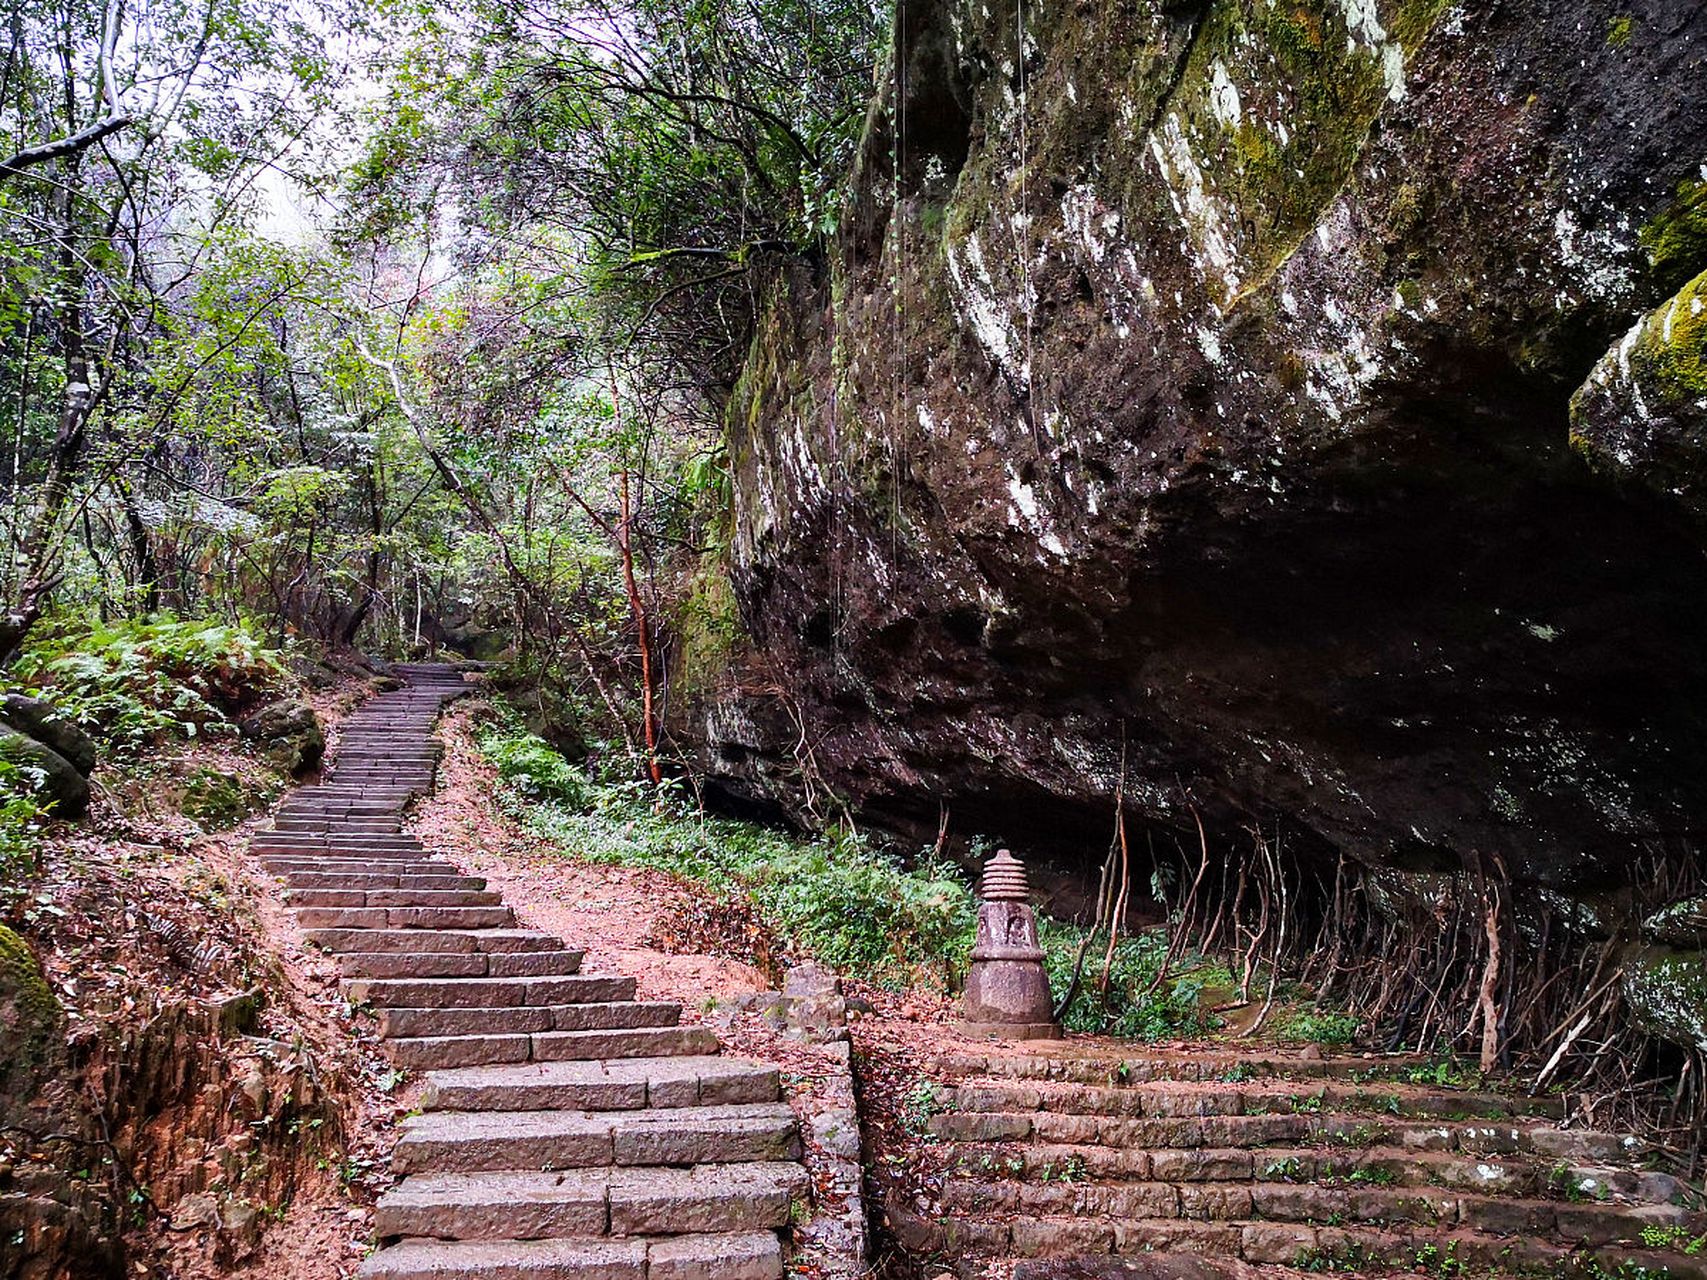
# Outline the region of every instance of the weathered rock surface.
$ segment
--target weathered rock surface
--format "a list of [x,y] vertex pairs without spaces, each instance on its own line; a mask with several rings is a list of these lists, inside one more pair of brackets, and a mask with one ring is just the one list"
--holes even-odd
[[312,706],[298,699],[283,699],[265,705],[240,722],[239,728],[244,737],[257,742],[272,763],[286,773],[300,774],[319,765],[325,745],[323,732]]
[[51,814],[56,817],[76,819],[86,814],[90,800],[88,779],[70,761],[43,743],[4,724],[0,724],[0,757],[24,769],[30,776],[31,784],[38,800],[51,802]]
[[1645,427],[1628,416],[1638,392],[1657,413],[1669,356],[1620,363],[1619,343],[1695,323],[1707,246],[1688,216],[1707,145],[1707,10],[1686,0],[1478,7],[1417,0],[1026,5],[1020,12],[947,1],[906,7],[904,111],[891,81],[872,110],[840,255],[825,275],[780,280],[728,416],[736,511],[730,574],[749,648],[729,678],[680,718],[728,801],[805,811],[801,774],[895,828],[934,831],[941,801],[959,834],[982,832],[1084,858],[1104,849],[1125,744],[1127,811],[1185,829],[1188,802],[1223,831],[1279,823],[1291,847],[1409,871],[1459,868],[1468,850],[1499,858],[1516,879],[1577,895],[1623,882],[1642,848],[1707,812],[1707,561],[1667,496],[1606,474],[1626,435],[1642,437],[1624,470],[1668,478],[1700,436],[1689,393]]
[[43,700],[11,691],[0,698],[0,721],[43,744],[64,758],[86,778],[97,764],[97,749],[94,741],[67,717]]

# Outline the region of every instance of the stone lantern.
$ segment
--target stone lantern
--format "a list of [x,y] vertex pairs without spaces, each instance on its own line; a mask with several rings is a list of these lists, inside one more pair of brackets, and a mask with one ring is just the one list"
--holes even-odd
[[1024,866],[1009,850],[999,850],[984,867],[977,930],[964,996],[962,1028],[970,1034],[1017,1040],[1060,1038],[1060,1029],[1052,1015],[1052,1002],[1033,911],[1028,902],[1029,888]]

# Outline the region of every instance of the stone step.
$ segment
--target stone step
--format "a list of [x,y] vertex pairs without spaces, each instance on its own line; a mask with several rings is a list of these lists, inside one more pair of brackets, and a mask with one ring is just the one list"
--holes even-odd
[[989,1143],[1033,1141],[1107,1146],[1126,1149],[1302,1147],[1313,1146],[1360,1148],[1391,1145],[1414,1151],[1455,1151],[1485,1155],[1534,1154],[1569,1161],[1619,1163],[1645,1154],[1643,1145],[1631,1137],[1589,1130],[1563,1130],[1542,1124],[1470,1123],[1327,1115],[1217,1115],[1139,1119],[1094,1115],[1066,1115],[1054,1113],[953,1112],[932,1116],[926,1124],[932,1135],[942,1140]]
[[539,977],[430,979],[349,979],[343,985],[349,999],[385,1008],[412,1009],[468,1009],[632,1001],[637,981],[629,977],[575,975]]
[[717,1053],[719,1045],[716,1035],[707,1028],[697,1026],[640,1028],[620,1030],[555,1031],[532,1036],[532,1057],[540,1062],[657,1056],[697,1056]]
[[641,1237],[621,1239],[600,1238],[530,1241],[474,1241],[448,1242],[411,1240],[377,1252],[367,1259],[356,1274],[366,1280],[779,1280],[783,1275],[782,1249],[774,1232],[682,1236],[651,1240]]
[[331,952],[482,952],[491,953],[560,952],[566,949],[562,940],[552,935],[525,929],[370,929],[317,928],[308,930],[305,935],[309,942]]
[[593,1111],[777,1102],[780,1098],[780,1074],[775,1067],[714,1056],[673,1057],[539,1062],[517,1067],[481,1067],[431,1072],[422,1101],[428,1109],[521,1111],[559,1109]]
[[458,907],[463,906],[495,906],[503,904],[501,895],[492,891],[459,889],[348,889],[314,888],[286,890],[285,902],[292,907],[365,907],[426,906]]
[[1164,1118],[1188,1116],[1353,1113],[1412,1118],[1503,1119],[1521,1115],[1554,1117],[1563,1107],[1560,1099],[1515,1097],[1495,1093],[1425,1089],[1407,1085],[1372,1087],[1326,1083],[1297,1084],[1280,1081],[1235,1086],[1219,1083],[1146,1082],[1123,1086],[986,1081],[963,1083],[948,1090],[946,1100],[954,1109],[971,1112],[1029,1112],[1042,1110],[1061,1114]]
[[530,1034],[535,1032],[613,1030],[675,1026],[680,1018],[679,1003],[622,1001],[539,1006],[531,1005],[484,1008],[388,1008],[379,1010],[380,1035],[390,1038],[459,1037],[468,1036]]
[[480,891],[486,888],[485,878],[450,874],[417,874],[411,873],[302,871],[288,873],[283,877],[287,890],[296,891],[321,889],[374,891],[379,890]]
[[286,856],[266,856],[258,859],[269,874],[282,877],[300,873],[334,876],[345,874],[452,876],[458,875],[457,868],[447,862],[398,858],[374,860],[355,858],[323,858],[290,855]]
[[378,1237],[412,1236],[454,1240],[656,1235],[773,1230],[788,1225],[793,1200],[808,1192],[807,1172],[799,1164],[778,1162],[696,1166],[692,1168],[595,1168],[552,1172],[508,1172],[411,1176],[378,1201],[372,1226]]
[[[714,1053],[719,1046],[715,1036],[704,1028],[644,1025],[648,1017],[675,1019],[680,1006],[620,1004],[559,1006],[552,1011],[557,1023],[609,1021],[618,1025],[609,1028],[567,1031],[509,1032],[486,1030],[467,1034],[400,1037],[384,1041],[387,1050],[396,1064],[419,1071],[537,1062]],[[620,1025],[627,1022],[641,1023],[632,1027]]]
[[306,929],[420,929],[424,930],[510,928],[516,924],[513,912],[508,906],[478,907],[312,908],[297,909],[296,914],[299,925]]
[[955,1169],[972,1176],[998,1176],[1039,1181],[1116,1181],[1186,1183],[1275,1183],[1352,1187],[1427,1187],[1471,1194],[1528,1197],[1615,1198],[1633,1203],[1670,1203],[1684,1194],[1679,1180],[1664,1172],[1570,1164],[1544,1157],[1502,1156],[1497,1159],[1412,1151],[1389,1147],[1359,1149],[1275,1148],[1179,1148],[1150,1150],[1083,1145],[1033,1143],[1017,1151],[1000,1145],[959,1147],[954,1160]]
[[956,1051],[938,1055],[923,1064],[929,1075],[948,1080],[983,1077],[1116,1086],[1169,1081],[1238,1084],[1260,1078],[1295,1080],[1343,1080],[1378,1088],[1375,1082],[1400,1082],[1427,1075],[1436,1064],[1418,1054],[1390,1054],[1307,1056],[1301,1051],[1222,1051],[1218,1049],[1193,1048],[1170,1052],[1150,1050],[1112,1054],[1078,1053],[1063,1057],[1022,1050]]
[[392,1157],[397,1173],[458,1173],[509,1170],[548,1170],[598,1166],[687,1165],[799,1159],[800,1146],[794,1114],[786,1104],[770,1103],[627,1111],[431,1112],[406,1119]]
[[408,952],[348,952],[339,954],[338,962],[341,972],[350,977],[398,979],[547,976],[577,974],[583,958],[583,952],[571,950],[508,953]]
[[1261,1220],[1343,1225],[1348,1223],[1409,1224],[1509,1236],[1529,1235],[1587,1245],[1640,1241],[1643,1228],[1688,1228],[1693,1215],[1677,1205],[1621,1205],[1465,1195],[1441,1188],[1365,1186],[1329,1187],[1271,1183],[1054,1182],[1041,1184],[1009,1181],[991,1182],[951,1179],[943,1189],[943,1205],[954,1211],[1023,1215],[1223,1221]]

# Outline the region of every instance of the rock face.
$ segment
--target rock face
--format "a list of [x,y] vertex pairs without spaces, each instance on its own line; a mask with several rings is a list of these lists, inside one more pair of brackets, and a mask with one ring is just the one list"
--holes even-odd
[[36,740],[65,759],[85,778],[92,772],[97,762],[97,749],[93,740],[68,718],[59,713],[46,701],[11,691],[0,698],[0,721]]
[[933,832],[943,803],[957,831],[1100,861],[1124,764],[1127,812],[1184,831],[1195,809],[1221,838],[1260,822],[1284,829],[1291,848],[1404,871],[1457,870],[1471,851],[1500,860],[1516,881],[1581,895],[1623,884],[1638,854],[1707,813],[1707,560],[1672,490],[1702,441],[1698,382],[1675,348],[1697,342],[1707,245],[1697,222],[1707,139],[1707,10],[1689,0],[1472,6],[1429,0],[1108,0],[987,7],[941,0],[905,6],[900,65],[872,108],[838,255],[823,275],[779,278],[728,415],[736,514],[729,570],[747,646],[732,677],[680,715],[726,799],[801,812],[837,795],[880,824]]

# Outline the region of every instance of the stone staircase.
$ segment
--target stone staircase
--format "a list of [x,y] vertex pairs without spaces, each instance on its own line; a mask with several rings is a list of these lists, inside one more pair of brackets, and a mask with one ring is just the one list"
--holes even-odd
[[784,1274],[780,1230],[809,1190],[797,1124],[773,1068],[718,1057],[719,1041],[705,1028],[679,1026],[679,1004],[636,1001],[634,979],[581,973],[582,953],[555,937],[519,927],[511,909],[480,878],[465,876],[400,829],[404,806],[432,785],[439,752],[431,728],[443,704],[466,690],[460,675],[448,667],[422,664],[398,668],[408,686],[374,698],[346,720],[335,763],[323,783],[296,790],[279,809],[275,827],[254,836],[251,853],[285,884],[287,900],[310,942],[336,955],[348,999],[373,1006],[381,1035],[398,1066],[427,1073],[423,1112],[406,1121],[392,1158],[401,1182],[376,1207],[375,1230],[382,1243],[359,1273],[374,1280],[571,1280],[774,1280]]
[[943,1146],[937,1216],[891,1204],[888,1219],[904,1245],[968,1266],[981,1259],[1182,1253],[1308,1270],[1403,1271],[1451,1278],[1469,1270],[1639,1280],[1707,1280],[1707,1240],[1689,1250],[1707,1226],[1688,1187],[1650,1166],[1650,1151],[1631,1137],[1564,1126],[1562,1101],[1415,1084],[1416,1065],[1358,1058],[1292,1059],[1220,1053],[1131,1057],[994,1050],[943,1054],[930,1068],[936,1085],[927,1130]]

